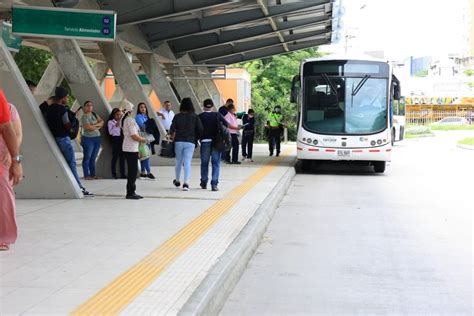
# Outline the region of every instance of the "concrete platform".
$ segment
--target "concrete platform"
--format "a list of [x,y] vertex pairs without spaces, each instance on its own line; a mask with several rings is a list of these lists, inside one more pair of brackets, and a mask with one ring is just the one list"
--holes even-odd
[[186,192],[173,188],[174,169],[170,167],[153,167],[152,171],[158,180],[137,180],[137,192],[146,198],[139,201],[124,200],[126,180],[105,180],[83,181],[88,190],[96,194],[96,198],[77,200],[17,200],[18,212],[19,239],[8,252],[0,253],[0,315],[78,314],[151,314],[156,315],[177,314],[216,265],[221,257],[260,207],[291,169],[294,161],[294,146],[287,146],[281,158],[267,157],[266,146],[256,145],[255,163],[245,163],[241,165],[222,165],[220,192],[205,191],[199,188],[199,161],[193,161],[191,190]]

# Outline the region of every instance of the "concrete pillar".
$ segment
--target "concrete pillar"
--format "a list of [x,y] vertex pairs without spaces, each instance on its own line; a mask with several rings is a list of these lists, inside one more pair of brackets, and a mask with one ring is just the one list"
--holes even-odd
[[109,43],[98,43],[99,46],[106,60],[121,88],[126,98],[135,105],[135,110],[138,103],[143,102],[146,104],[150,118],[153,118],[156,122],[162,136],[167,134],[155,111],[148,95],[143,88],[131,63],[121,44],[117,41]]
[[178,113],[179,109],[179,101],[173,90],[161,65],[158,58],[155,54],[138,54],[136,55],[144,69],[146,73],[152,87],[159,99],[162,105],[167,100],[171,102],[172,108],[175,113]]
[[225,100],[223,96],[217,86],[217,85],[213,79],[208,79],[210,80],[203,80],[204,83],[208,89],[215,104],[217,108],[224,104],[225,102]]
[[0,37],[0,86],[4,91],[9,101],[16,106],[21,117],[23,128],[23,143],[20,149],[25,158],[22,164],[25,178],[19,186],[15,188],[17,198],[42,199],[46,198],[50,199],[81,198],[82,193],[71,171],[59,149],[39,109],[37,102],[29,90],[20,71],[14,61],[3,40]]
[[[47,42],[55,59],[61,68],[66,80],[73,91],[79,104],[83,105],[85,101],[89,100],[93,102],[94,106],[94,112],[106,121],[111,111],[111,108],[101,90],[98,84],[95,76],[79,46],[75,40],[63,39],[48,39]],[[97,175],[104,178],[112,178],[110,167],[112,153],[111,142],[106,131],[106,123],[101,130],[102,140],[101,145],[102,149],[97,160],[96,167]],[[105,73],[104,67],[99,70]]]
[[45,101],[53,94],[56,87],[60,85],[64,78],[61,70],[58,64],[54,58],[50,62],[37,86],[35,98],[38,105]]
[[[201,104],[202,104],[196,95],[190,83],[187,79],[172,79],[172,81],[178,92],[181,98],[182,99],[187,97],[191,98],[191,102],[192,101],[195,108],[196,113],[198,113],[202,112],[202,109]],[[171,64],[167,64],[166,66],[168,73],[173,74],[174,72],[173,65]],[[177,72],[176,73],[180,76],[185,77],[186,75],[181,71]]]
[[[211,98],[211,96],[207,88],[202,79],[188,79],[189,82],[196,95],[200,102],[200,106],[202,106],[202,102],[206,99]],[[191,58],[190,58],[188,54],[187,54],[177,59],[179,65],[193,65],[193,62]],[[203,67],[201,67],[196,69],[196,76],[200,76],[200,74],[199,73],[206,69]]]

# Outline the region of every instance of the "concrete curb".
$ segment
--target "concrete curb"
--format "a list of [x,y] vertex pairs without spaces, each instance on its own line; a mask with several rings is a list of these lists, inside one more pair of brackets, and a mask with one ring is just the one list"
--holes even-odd
[[462,149],[469,150],[474,150],[474,146],[459,144],[457,144],[457,147]]
[[211,270],[179,312],[179,315],[217,315],[221,310],[227,299],[240,279],[249,261],[259,245],[268,225],[271,221],[279,204],[289,187],[292,180],[295,175],[295,169],[290,167],[270,194],[264,200],[253,216]]

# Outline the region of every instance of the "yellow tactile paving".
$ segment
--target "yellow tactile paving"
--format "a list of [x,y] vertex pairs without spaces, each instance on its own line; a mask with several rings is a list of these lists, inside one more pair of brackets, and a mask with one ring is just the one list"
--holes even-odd
[[276,165],[281,161],[282,157],[278,157],[273,159],[250,176],[240,185],[235,188],[180,231],[139,262],[108,285],[87,301],[78,307],[71,315],[116,315],[126,307],[138,296],[178,257],[184,252],[244,196],[260,181],[273,170]]

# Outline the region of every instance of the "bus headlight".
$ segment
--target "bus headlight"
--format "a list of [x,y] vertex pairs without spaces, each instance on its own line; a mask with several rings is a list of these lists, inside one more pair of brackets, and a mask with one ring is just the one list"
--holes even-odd
[[316,145],[318,144],[318,140],[314,139],[316,140],[313,140],[313,144]]
[[377,145],[376,144],[376,142],[374,139],[373,142],[372,140],[370,144],[373,146]]
[[382,144],[382,140],[380,138],[378,141],[377,139],[377,144],[380,145]]
[[312,140],[311,138],[308,138],[307,141],[308,144],[311,144]]

